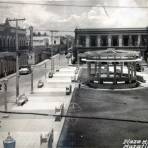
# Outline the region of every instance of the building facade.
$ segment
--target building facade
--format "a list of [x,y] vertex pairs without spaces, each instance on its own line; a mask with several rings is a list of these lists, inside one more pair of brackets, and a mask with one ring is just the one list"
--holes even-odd
[[[15,46],[16,42],[15,44],[16,40],[15,41],[16,37],[16,28],[11,26],[9,23],[10,22],[6,19],[5,23],[1,24],[0,25],[0,52],[5,51],[15,51],[16,47]],[[25,50],[26,48],[26,30],[24,29],[20,29],[19,27],[18,32],[18,40],[19,50]]]
[[101,29],[75,29],[75,41],[74,56],[76,59],[78,51],[80,53],[82,53],[88,51],[99,50],[111,48],[118,49],[131,50],[136,51],[140,51],[141,54],[144,58],[146,51],[147,53],[148,37],[148,32],[147,28],[103,28]]
[[39,46],[46,47],[46,48],[52,45],[60,45],[60,36],[58,35],[54,35],[52,36],[48,34],[45,32],[44,33],[38,32],[34,32],[33,35],[33,46],[36,47],[34,46]]
[[[5,23],[1,24],[0,25],[0,77],[2,77],[15,72],[16,70],[16,28],[11,26],[9,23],[8,19],[6,19]],[[19,28],[17,31],[18,31],[18,43],[19,51],[22,51],[20,52],[19,53],[19,65],[27,65],[28,63],[28,58],[27,53],[28,49],[27,45],[26,30],[24,29]]]

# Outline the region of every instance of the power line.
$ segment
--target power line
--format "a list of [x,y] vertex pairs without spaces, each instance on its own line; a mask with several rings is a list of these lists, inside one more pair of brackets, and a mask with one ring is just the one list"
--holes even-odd
[[26,2],[12,1],[14,2],[10,1],[0,1],[1,4],[5,4],[20,5],[38,5],[45,6],[49,6],[53,7],[51,6],[58,7],[85,7],[87,8],[92,7],[96,7],[103,8],[101,7],[108,8],[113,8],[117,9],[121,8],[134,9],[148,9],[148,6],[126,6],[110,5],[101,5],[103,4],[99,5],[94,6],[96,5],[87,5],[71,4],[62,4],[52,3],[48,3],[50,2],[49,0],[47,4],[47,2],[45,3],[41,3],[37,2],[39,3],[30,2]]
[[139,120],[129,119],[112,118],[104,117],[94,117],[96,116],[92,117],[93,116],[89,117],[91,116],[86,116],[70,115],[64,115],[48,114],[43,113],[27,112],[14,112],[6,111],[8,112],[4,111],[0,111],[0,113],[14,114],[25,115],[31,115],[44,116],[49,117],[47,116],[55,117],[59,117],[59,116],[67,118],[82,119],[98,120],[112,121],[123,122],[135,123],[148,124],[148,121]]

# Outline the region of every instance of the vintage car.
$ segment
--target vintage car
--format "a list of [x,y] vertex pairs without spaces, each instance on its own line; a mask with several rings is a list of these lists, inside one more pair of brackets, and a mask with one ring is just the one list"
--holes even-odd
[[22,106],[28,101],[28,97],[24,94],[23,94],[19,96],[17,100],[17,104],[18,106]]
[[20,66],[19,73],[21,75],[25,75],[31,73],[31,69],[27,66],[22,66],[21,68]]
[[51,72],[49,72],[48,77],[48,78],[52,78],[53,77],[53,73]]
[[41,80],[39,80],[38,83],[37,87],[40,88],[42,88],[44,86],[44,82]]

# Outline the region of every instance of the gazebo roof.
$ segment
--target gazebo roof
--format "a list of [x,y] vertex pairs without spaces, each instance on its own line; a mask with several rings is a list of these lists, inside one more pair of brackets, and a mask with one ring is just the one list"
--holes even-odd
[[135,57],[139,57],[139,52],[135,51],[120,50],[116,50],[112,48],[110,48],[106,50],[91,51],[89,51],[84,53],[80,53],[79,56],[79,57],[86,58],[94,58],[101,57],[99,58],[103,57],[107,57],[111,58],[112,57],[114,58],[118,57],[122,58],[126,57],[130,58],[131,56],[131,58]]
[[117,60],[121,61],[122,59],[122,61],[131,60],[136,61],[139,57],[139,52],[135,51],[120,50],[116,50],[112,48],[110,48],[106,50],[90,51],[84,53],[80,53],[79,56],[79,57],[83,58],[88,61],[89,60],[109,60],[107,61],[112,60],[116,60],[117,62]]

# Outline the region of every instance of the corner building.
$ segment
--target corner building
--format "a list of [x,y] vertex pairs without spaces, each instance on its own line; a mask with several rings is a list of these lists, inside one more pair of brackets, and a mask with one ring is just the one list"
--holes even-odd
[[140,52],[142,57],[146,57],[145,56],[147,52],[148,38],[148,29],[146,28],[101,28],[99,29],[75,29],[75,42],[74,55],[75,59],[77,58],[77,54],[79,53],[83,53],[87,51],[105,50],[106,49],[111,48],[132,51],[138,51]]

